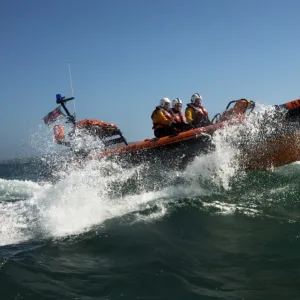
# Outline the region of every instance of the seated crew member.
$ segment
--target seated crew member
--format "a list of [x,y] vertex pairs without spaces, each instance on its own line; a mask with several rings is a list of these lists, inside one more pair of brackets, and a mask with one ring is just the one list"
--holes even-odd
[[220,119],[220,121],[224,121],[229,120],[235,117],[238,117],[244,115],[247,109],[251,107],[251,104],[247,99],[243,98],[239,100],[238,100],[231,109],[224,111]]
[[185,112],[186,121],[191,125],[195,127],[201,127],[205,126],[210,125],[210,121],[208,117],[208,113],[206,109],[202,105],[202,97],[198,93],[194,93],[191,97],[191,103],[188,103]]
[[156,107],[151,116],[153,122],[154,136],[158,138],[170,135],[174,133],[174,125],[175,123],[174,118],[170,110],[170,106],[171,102],[169,98],[165,97],[160,100],[160,105]]
[[175,98],[172,102],[172,107],[170,111],[176,123],[172,125],[174,126],[172,127],[176,127],[177,131],[185,131],[191,129],[192,127],[191,125],[187,123],[184,115],[182,112],[182,102],[179,98]]

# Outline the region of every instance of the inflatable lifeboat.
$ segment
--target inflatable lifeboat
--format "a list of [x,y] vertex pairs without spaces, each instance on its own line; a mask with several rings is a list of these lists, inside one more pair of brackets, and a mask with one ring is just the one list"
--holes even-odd
[[[60,104],[67,116],[67,122],[73,123],[73,130],[66,135],[63,124],[58,124],[53,127],[54,140],[58,144],[67,146],[72,148],[72,136],[78,131],[85,135],[91,135],[100,139],[104,146],[103,151],[96,153],[89,152],[89,149],[84,149],[78,153],[80,159],[95,159],[104,158],[115,159],[123,163],[132,165],[136,163],[145,162],[154,162],[157,164],[167,164],[173,167],[183,167],[196,156],[213,150],[214,146],[211,142],[211,138],[215,131],[225,126],[229,126],[241,122],[251,114],[255,106],[255,102],[244,99],[235,100],[230,102],[223,113],[215,115],[210,125],[204,127],[191,129],[180,133],[176,132],[169,136],[159,138],[146,139],[140,142],[129,144],[128,143],[122,133],[115,124],[96,120],[82,120],[76,123],[75,116],[70,114],[66,107],[65,103],[75,98],[57,97],[57,104]],[[275,136],[264,136],[252,146],[247,145],[241,146],[241,164],[247,169],[266,169],[280,166],[300,160],[300,128],[299,124],[300,114],[300,98],[287,103],[275,106],[277,112],[276,122],[282,122],[288,125],[288,130],[279,130]],[[240,100],[248,101],[248,105],[243,113],[235,114],[234,109],[237,104]],[[271,126],[275,125],[267,122],[265,126]]]

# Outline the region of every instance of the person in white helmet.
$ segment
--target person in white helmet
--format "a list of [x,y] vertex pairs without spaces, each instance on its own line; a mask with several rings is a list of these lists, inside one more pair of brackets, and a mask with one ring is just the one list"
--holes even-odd
[[182,102],[179,98],[175,98],[172,102],[171,114],[172,114],[174,118],[177,123],[186,123],[185,117],[182,112]]
[[173,131],[173,126],[175,122],[174,118],[170,110],[171,102],[169,98],[165,97],[160,100],[160,105],[156,107],[151,116],[153,122],[154,136],[158,138],[169,135],[173,134],[174,130]]
[[182,112],[182,103],[181,99],[177,98],[176,98],[172,101],[172,105],[171,112],[173,116],[176,123],[176,124],[173,125],[179,132],[188,130],[192,128],[192,126],[186,122],[186,119],[183,113]]
[[201,127],[206,126],[210,124],[210,121],[208,117],[208,113],[206,109],[202,105],[202,96],[197,93],[194,93],[191,97],[191,102],[187,104],[187,109],[186,107],[185,113],[186,121],[191,125],[195,127]]

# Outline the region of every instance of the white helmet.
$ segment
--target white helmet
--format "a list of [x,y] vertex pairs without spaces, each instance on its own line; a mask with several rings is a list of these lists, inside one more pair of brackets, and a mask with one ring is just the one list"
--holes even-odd
[[161,99],[160,102],[160,106],[162,107],[167,103],[171,104],[171,102],[169,98],[165,97]]
[[191,103],[195,103],[195,102],[196,99],[200,99],[202,101],[203,100],[201,95],[197,94],[199,93],[194,93],[191,97]]
[[182,104],[182,102],[179,98],[175,98],[172,102],[172,107],[174,108],[176,104]]

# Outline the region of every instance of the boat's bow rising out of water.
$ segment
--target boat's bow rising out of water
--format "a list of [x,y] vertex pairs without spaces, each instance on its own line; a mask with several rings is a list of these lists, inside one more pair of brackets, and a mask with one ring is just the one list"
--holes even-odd
[[[66,106],[66,102],[75,99],[61,97],[58,93],[56,103],[61,105],[44,118],[46,124],[50,125],[63,117],[67,117],[67,123],[71,123],[71,130],[66,134],[64,124],[56,124],[53,128],[55,143],[69,147],[76,154],[79,160],[102,158],[116,159],[123,163],[132,165],[143,162],[154,162],[160,165],[164,164],[174,167],[182,167],[196,156],[214,150],[213,136],[216,132],[225,127],[237,126],[245,129],[241,139],[237,144],[241,166],[247,169],[265,169],[285,165],[300,160],[300,98],[284,104],[273,106],[271,112],[267,111],[260,118],[253,110],[255,106],[255,102],[244,99],[231,101],[222,114],[217,114],[212,120],[210,125],[198,128],[193,128],[183,132],[177,132],[167,137],[147,139],[140,142],[128,144],[120,129],[114,124],[96,120],[82,120],[76,123],[75,116],[70,114]],[[91,137],[101,141],[102,149],[97,151],[92,146],[82,145],[78,147],[78,138],[85,139]],[[247,133],[247,122],[250,118],[257,126],[255,135]],[[240,103],[247,103],[243,110],[236,111]]]

